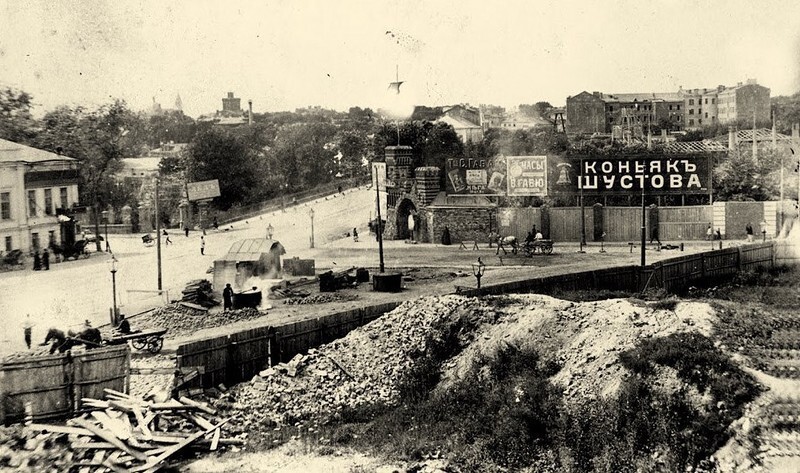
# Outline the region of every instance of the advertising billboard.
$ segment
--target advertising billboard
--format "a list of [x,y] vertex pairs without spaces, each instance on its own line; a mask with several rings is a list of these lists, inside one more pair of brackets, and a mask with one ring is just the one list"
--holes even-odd
[[585,195],[613,195],[641,193],[643,188],[647,194],[708,194],[712,188],[712,157],[705,155],[631,155],[611,158],[579,157],[551,157],[548,168],[551,195],[578,194],[582,188]]
[[506,169],[504,157],[498,158],[447,158],[446,163],[447,178],[446,191],[448,195],[504,195],[506,188]]
[[546,196],[548,192],[547,156],[510,156],[506,157],[507,167],[507,196]]
[[187,183],[187,188],[188,200],[193,201],[209,200],[221,196],[220,192],[218,180],[214,179],[215,180],[202,181]]

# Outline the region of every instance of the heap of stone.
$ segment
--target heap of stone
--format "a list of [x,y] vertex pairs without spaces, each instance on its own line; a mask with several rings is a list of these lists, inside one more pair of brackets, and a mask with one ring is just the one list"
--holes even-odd
[[210,312],[189,308],[176,303],[155,309],[130,320],[133,329],[143,330],[153,328],[162,328],[167,329],[167,336],[176,337],[192,334],[200,329],[222,326],[238,321],[254,319],[266,315],[254,308],[246,308],[222,312]]
[[353,301],[358,299],[358,294],[352,293],[333,292],[331,293],[325,292],[327,293],[321,293],[310,295],[306,297],[291,297],[284,300],[284,304],[293,305],[320,304],[324,303],[341,302]]
[[437,322],[450,318],[470,300],[459,296],[428,297],[412,302],[407,302],[376,320],[351,332],[344,338],[312,350],[306,355],[298,355],[288,363],[264,370],[249,382],[241,384],[232,391],[233,407],[238,410],[241,424],[254,426],[275,423],[279,425],[293,424],[313,419],[322,421],[337,417],[344,409],[374,404],[395,404],[398,400],[398,384],[414,362],[414,357],[425,351],[426,340]]

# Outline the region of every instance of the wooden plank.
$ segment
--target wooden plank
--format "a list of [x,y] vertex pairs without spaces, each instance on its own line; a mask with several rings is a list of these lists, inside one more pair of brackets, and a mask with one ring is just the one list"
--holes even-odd
[[116,447],[112,444],[108,442],[73,442],[70,446],[73,450],[90,449],[115,449]]
[[204,429],[210,429],[214,424],[198,415],[186,413],[183,413],[183,416],[194,423],[198,426]]
[[195,401],[186,397],[179,397],[179,401],[187,405],[193,406],[202,411],[212,415],[217,415],[217,410],[210,407],[206,404]]
[[93,437],[95,434],[87,429],[75,427],[34,423],[25,426],[26,429],[37,431],[56,433],[60,433],[86,436]]
[[221,428],[216,428],[213,435],[210,448],[211,451],[216,451],[218,447],[221,435]]
[[103,462],[103,466],[109,469],[113,472],[118,473],[129,473],[129,469],[120,466],[114,463],[109,460],[107,460]]
[[112,419],[106,412],[96,411],[91,413],[92,417],[93,417],[102,424],[102,428],[112,434],[117,438],[121,440],[127,440],[130,436],[130,431],[124,423],[118,419]]
[[69,422],[90,431],[102,439],[115,445],[118,449],[123,451],[135,458],[142,461],[149,461],[147,455],[131,448],[114,435],[97,427],[91,423],[83,419],[71,419]]
[[187,438],[184,441],[169,448],[157,457],[149,459],[146,464],[132,469],[130,470],[133,472],[145,471],[149,473],[152,473],[159,470],[163,465],[162,463],[171,456],[190,444],[214,430],[219,428],[231,420],[227,418],[218,423],[211,428],[204,431],[198,432]]

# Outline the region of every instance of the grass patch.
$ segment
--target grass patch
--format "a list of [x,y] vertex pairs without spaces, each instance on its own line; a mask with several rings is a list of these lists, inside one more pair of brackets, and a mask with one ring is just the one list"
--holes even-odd
[[[342,417],[348,420],[332,427],[331,441],[369,450],[376,454],[412,462],[434,457],[445,457],[459,471],[484,472],[516,471],[527,467],[533,471],[630,472],[682,471],[688,466],[701,469],[712,467],[704,460],[727,440],[729,424],[741,415],[744,404],[753,399],[758,391],[755,384],[706,338],[700,335],[680,334],[643,341],[634,349],[621,353],[620,360],[631,374],[623,383],[617,397],[566,404],[560,389],[550,384],[549,377],[560,369],[555,364],[543,362],[538,353],[507,345],[493,356],[478,360],[472,372],[446,390],[433,389],[438,382],[442,362],[461,348],[458,336],[463,326],[454,325],[433,339],[404,384],[404,403],[398,408],[363,410]],[[701,405],[686,389],[666,393],[654,383],[658,365],[674,368],[680,380],[705,395],[706,404]]]

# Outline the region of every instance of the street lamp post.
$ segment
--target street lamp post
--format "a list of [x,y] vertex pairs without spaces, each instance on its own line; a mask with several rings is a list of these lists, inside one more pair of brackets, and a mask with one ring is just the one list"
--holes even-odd
[[309,212],[311,223],[311,227],[310,244],[310,248],[314,248],[315,247],[314,242],[314,212],[313,208],[309,208]]
[[480,257],[478,257],[477,263],[473,263],[472,266],[473,274],[476,278],[477,282],[477,289],[481,289],[481,278],[485,271],[485,264],[482,262]]

